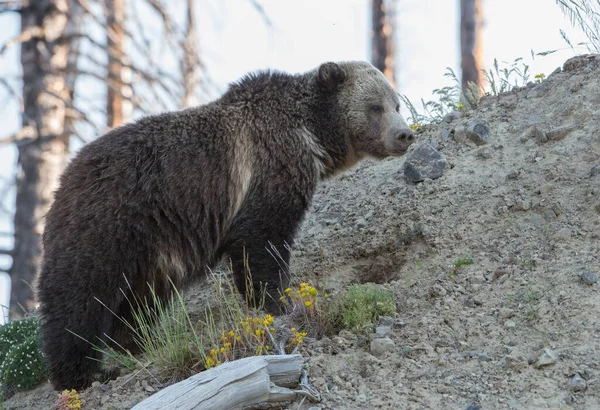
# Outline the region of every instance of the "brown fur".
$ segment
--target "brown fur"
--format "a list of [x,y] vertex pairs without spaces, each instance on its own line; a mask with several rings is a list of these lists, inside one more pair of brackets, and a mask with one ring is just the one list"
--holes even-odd
[[244,255],[247,255],[257,297],[261,297],[260,283],[267,284],[266,310],[278,313],[277,290],[287,285],[287,274],[265,248],[274,246],[286,263],[289,259],[289,248],[311,200],[318,181],[351,166],[364,156],[378,158],[403,154],[411,143],[413,136],[397,111],[398,97],[380,72],[367,63],[325,63],[315,70],[295,76],[271,71],[248,75],[217,100],[206,105],[148,117],[113,130],[85,146],[64,171],[43,234],[44,255],[38,282],[44,350],[49,364],[51,381],[56,389],[86,387],[98,377],[99,365],[87,357],[99,358],[90,345],[69,333],[67,329],[97,345],[109,335],[119,342],[131,341],[126,328],[98,300],[120,316],[130,318],[128,282],[138,298],[148,294],[147,283],[155,287],[160,298],[169,298],[169,278],[179,287],[201,277],[224,256],[230,258],[238,291],[245,292]]

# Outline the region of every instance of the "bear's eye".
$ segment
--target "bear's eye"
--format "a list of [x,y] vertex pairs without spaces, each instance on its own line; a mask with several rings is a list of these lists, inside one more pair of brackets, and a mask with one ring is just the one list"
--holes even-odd
[[396,108],[396,112],[399,113],[400,113],[400,104],[397,104],[395,110]]
[[368,108],[374,113],[383,113],[384,109],[385,108],[381,105],[372,105]]

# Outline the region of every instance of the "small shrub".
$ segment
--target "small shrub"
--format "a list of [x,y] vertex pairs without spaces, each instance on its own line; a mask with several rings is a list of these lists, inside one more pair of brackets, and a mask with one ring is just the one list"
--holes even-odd
[[459,269],[463,266],[470,265],[474,263],[472,259],[467,257],[465,258],[461,258],[455,261],[450,267],[449,276],[452,277],[456,276],[456,273],[457,275]]
[[319,337],[336,329],[336,317],[339,316],[339,306],[330,297],[326,292],[320,291],[306,282],[301,282],[297,288],[288,288],[284,290],[285,295],[280,298],[285,305],[286,311],[304,332],[314,337]]
[[395,314],[396,308],[394,298],[392,293],[375,286],[363,284],[356,284],[350,286],[346,292],[341,297],[341,322],[344,327],[363,334],[366,328],[376,320],[378,316],[391,315]]
[[64,390],[60,393],[56,404],[54,408],[56,410],[78,410],[82,409],[82,403],[80,399],[76,390],[72,389],[73,390]]
[[47,367],[41,350],[39,332],[39,323],[36,319],[30,318],[14,321],[0,327],[0,381],[3,392],[11,392],[17,390],[26,390],[34,387],[44,380],[47,374]]

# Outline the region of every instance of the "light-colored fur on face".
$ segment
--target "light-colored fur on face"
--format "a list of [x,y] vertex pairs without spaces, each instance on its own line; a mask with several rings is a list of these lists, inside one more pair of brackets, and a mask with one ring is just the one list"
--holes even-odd
[[[370,64],[366,63],[342,63],[348,77],[347,84],[342,88],[340,100],[344,106],[348,128],[356,133],[349,139],[354,142],[358,159],[366,155],[377,158],[384,158],[391,155],[402,155],[405,151],[405,146],[396,139],[400,130],[409,130],[408,125],[398,111],[400,101],[397,93],[382,73]],[[383,110],[382,114],[374,115],[371,111],[374,106],[381,106]]]

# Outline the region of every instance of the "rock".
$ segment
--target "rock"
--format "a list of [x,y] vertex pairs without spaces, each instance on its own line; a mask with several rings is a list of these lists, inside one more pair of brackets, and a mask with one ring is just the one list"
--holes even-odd
[[374,339],[371,343],[370,348],[371,354],[377,357],[381,356],[387,352],[391,351],[395,348],[395,344],[390,338],[384,337],[385,338]]
[[567,227],[565,227],[556,232],[553,237],[556,241],[565,241],[571,238],[572,234],[571,230]]
[[501,308],[499,314],[501,318],[506,319],[513,317],[515,314],[515,313],[512,309],[506,308]]
[[521,134],[520,138],[519,138],[521,142],[525,142],[533,138],[540,142],[545,142],[549,141],[544,131],[540,130],[536,125],[531,125]]
[[475,154],[476,158],[481,159],[488,159],[492,157],[492,154],[489,146],[482,146],[475,151]]
[[98,390],[102,390],[102,383],[101,383],[98,381],[94,381],[91,386],[93,389]]
[[448,113],[443,117],[442,122],[450,123],[458,119],[462,118],[462,113],[458,111],[452,111]]
[[412,182],[419,182],[424,180],[425,178],[436,179],[442,176],[444,171],[448,164],[444,156],[437,151],[431,144],[426,143],[421,145],[408,154],[403,167],[405,177]]
[[442,141],[446,142],[450,136],[451,135],[451,131],[447,129],[442,129],[441,131],[441,135]]
[[598,164],[594,166],[590,169],[590,176],[593,177],[597,175],[600,175],[600,164]]
[[478,404],[472,404],[468,406],[466,410],[480,410],[482,409],[482,405]]
[[585,271],[581,276],[582,281],[586,284],[588,285],[592,285],[596,283],[598,279],[598,275],[596,273],[589,271]]
[[507,356],[505,359],[505,366],[510,369],[516,371],[521,371],[527,367],[528,363],[527,359],[524,357],[520,355],[516,355],[512,356]]
[[579,374],[575,374],[575,375],[569,383],[569,389],[576,392],[586,390],[587,386],[587,383]]
[[558,359],[558,356],[551,349],[547,348],[543,348],[540,353],[534,365],[536,369],[540,369],[543,367],[555,364]]
[[527,93],[526,98],[536,98],[540,97],[544,95],[548,92],[549,88],[548,83],[544,81],[539,84]]
[[567,126],[563,126],[555,128],[551,130],[546,133],[547,138],[551,140],[556,140],[561,139],[565,137],[577,128],[577,126],[575,125],[569,125]]
[[379,338],[384,337],[392,333],[392,329],[391,326],[377,326],[376,329],[375,333]]
[[508,328],[512,328],[516,327],[516,323],[512,320],[508,320],[504,322],[504,326]]
[[477,356],[478,360],[483,362],[484,361],[491,361],[492,359],[488,354],[487,352],[483,352]]
[[382,326],[394,326],[396,320],[394,317],[390,316],[379,316],[379,322],[381,325]]
[[506,179],[512,180],[517,179],[519,175],[519,171],[511,171],[506,175]]
[[490,132],[488,123],[484,120],[475,118],[468,121],[464,127],[463,125],[456,127],[455,134],[455,139],[459,142],[465,142],[463,141],[468,140],[478,145],[483,145],[488,143],[490,139]]

